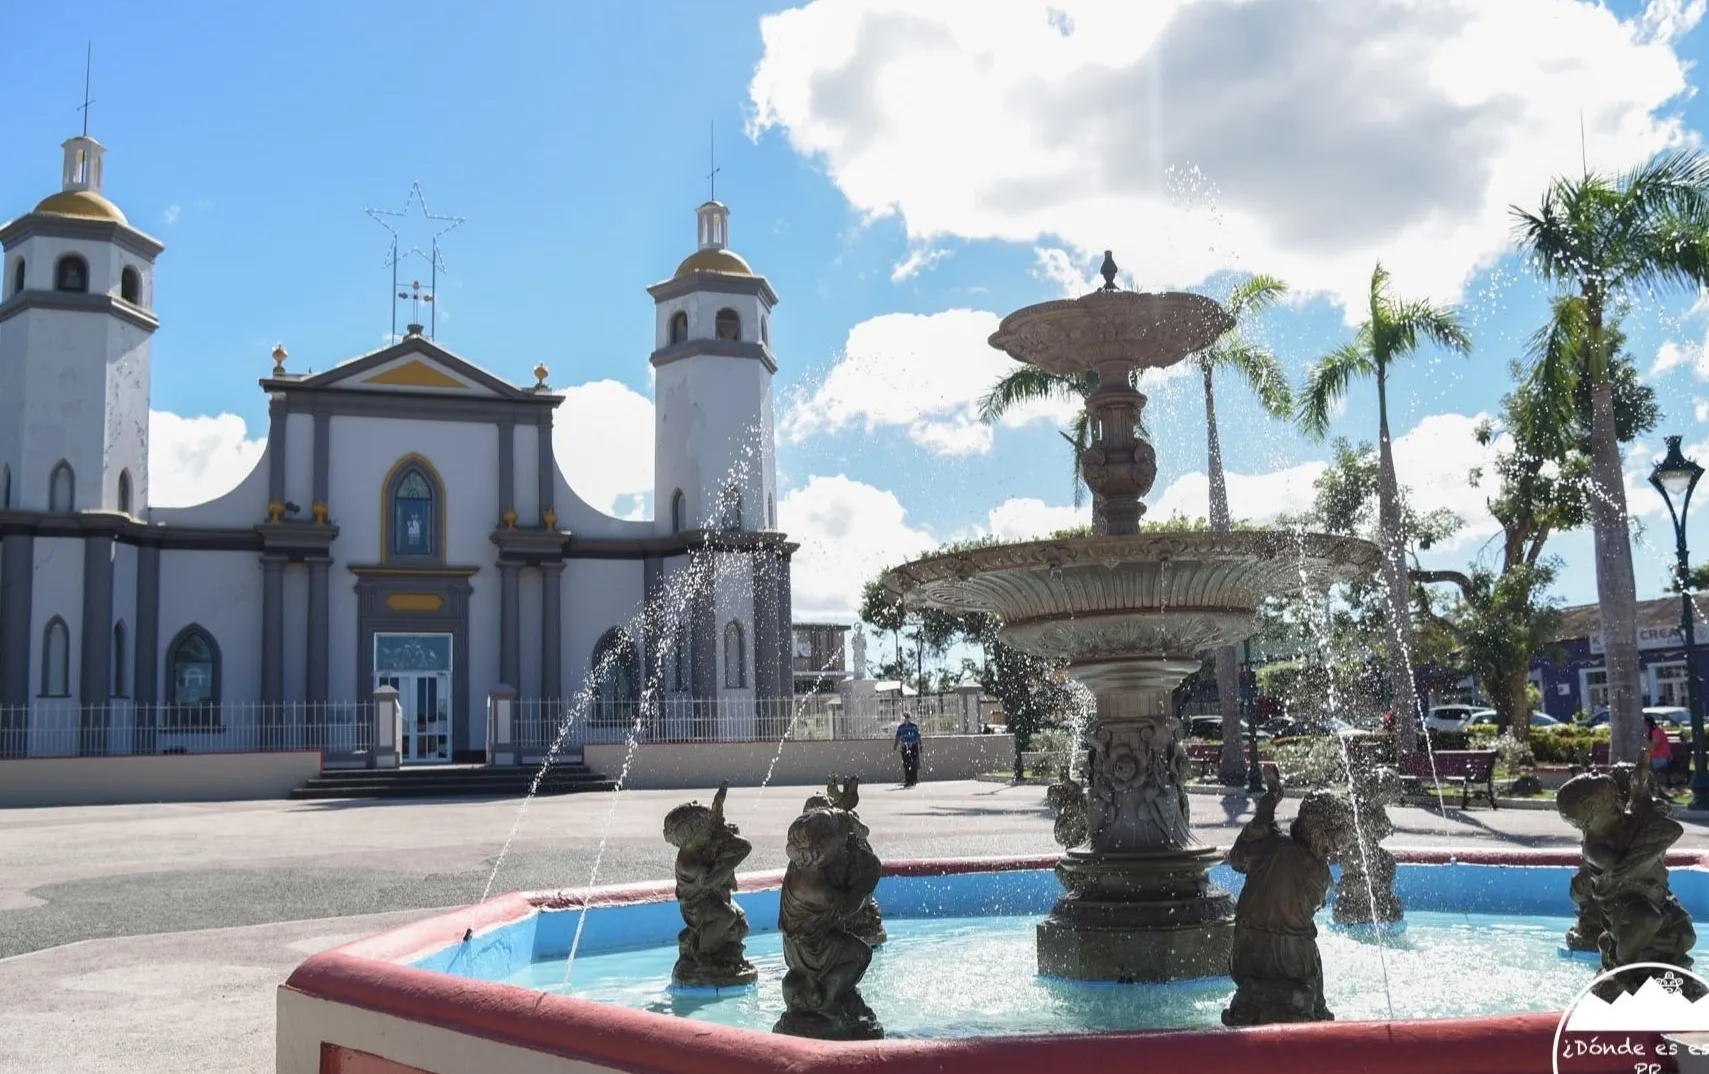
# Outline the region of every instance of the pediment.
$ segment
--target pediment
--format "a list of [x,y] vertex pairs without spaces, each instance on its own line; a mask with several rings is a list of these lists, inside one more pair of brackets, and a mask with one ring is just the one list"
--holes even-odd
[[307,388],[366,391],[474,398],[525,398],[535,394],[507,383],[487,371],[425,339],[410,337],[387,348],[349,360],[325,372],[311,376],[296,383]]

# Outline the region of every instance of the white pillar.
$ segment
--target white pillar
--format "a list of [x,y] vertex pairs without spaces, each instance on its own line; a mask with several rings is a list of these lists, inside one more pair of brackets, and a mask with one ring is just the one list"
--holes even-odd
[[400,747],[402,727],[402,710],[400,698],[396,688],[389,686],[380,686],[373,694],[374,707],[373,712],[374,726],[368,764],[370,768],[396,768],[400,766]]
[[514,765],[518,763],[514,734],[516,691],[508,685],[500,685],[489,693],[487,704],[487,722],[486,753],[488,765]]

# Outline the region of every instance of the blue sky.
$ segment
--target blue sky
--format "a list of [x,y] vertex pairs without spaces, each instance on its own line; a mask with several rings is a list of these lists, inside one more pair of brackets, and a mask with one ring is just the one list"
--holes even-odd
[[[1478,348],[1469,360],[1425,355],[1399,375],[1391,418],[1424,503],[1462,508],[1474,524],[1435,564],[1462,565],[1484,545],[1476,491],[1465,486],[1472,418],[1495,409],[1523,340],[1540,321],[1544,295],[1501,251],[1507,202],[1535,202],[1542,176],[1577,165],[1580,110],[1592,167],[1622,167],[1704,128],[1694,65],[1703,47],[1701,0],[1592,5],[1572,0],[1446,3],[1427,24],[1365,0],[1297,8],[1278,2],[983,4],[946,0],[925,20],[894,0],[826,0],[767,23],[775,7],[735,0],[633,4],[177,4],[167,10],[95,0],[75,7],[23,6],[5,16],[12,52],[0,75],[9,107],[0,170],[0,217],[23,212],[55,187],[61,139],[78,130],[85,41],[94,42],[92,133],[108,146],[106,190],[136,225],[161,238],[154,365],[156,492],[181,499],[222,492],[254,461],[270,347],[284,340],[294,369],[321,369],[381,345],[391,322],[385,233],[362,210],[400,207],[417,180],[432,210],[468,219],[445,239],[438,342],[522,384],[540,360],[570,393],[568,476],[591,500],[616,512],[645,511],[649,471],[616,475],[588,465],[591,444],[647,438],[652,307],[645,291],[693,248],[693,207],[707,195],[708,125],[717,125],[718,197],[732,207],[732,245],[776,286],[781,523],[801,540],[797,614],[840,614],[863,575],[943,539],[989,530],[1020,537],[1070,520],[1068,466],[1052,412],[988,435],[968,425],[967,404],[995,368],[982,340],[996,315],[1082,288],[1107,244],[1142,286],[1221,284],[1228,269],[1275,271],[1310,292],[1259,329],[1294,377],[1347,332],[1339,296],[1354,294],[1381,255],[1404,293],[1462,297]],[[1646,301],[1630,316],[1631,350],[1663,396],[1665,425],[1628,460],[1637,475],[1671,432],[1709,443],[1703,319],[1687,295]],[[1246,392],[1230,383],[1218,400],[1237,516],[1297,507],[1326,449],[1259,415]],[[1161,449],[1154,510],[1203,511],[1203,405],[1195,382],[1160,382],[1148,413]],[[1631,503],[1648,532],[1635,548],[1641,596],[1660,592],[1669,545],[1647,487]],[[1555,543],[1568,565],[1559,592],[1576,603],[1594,596],[1587,534]],[[1333,432],[1367,440],[1376,432],[1372,391],[1358,388]]]

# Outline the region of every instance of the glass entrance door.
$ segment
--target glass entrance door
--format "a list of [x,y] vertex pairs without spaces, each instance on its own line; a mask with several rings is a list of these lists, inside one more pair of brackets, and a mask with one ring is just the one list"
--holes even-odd
[[374,686],[390,685],[398,691],[402,710],[402,732],[399,744],[401,761],[406,764],[443,763],[451,760],[452,640],[451,635],[375,634]]

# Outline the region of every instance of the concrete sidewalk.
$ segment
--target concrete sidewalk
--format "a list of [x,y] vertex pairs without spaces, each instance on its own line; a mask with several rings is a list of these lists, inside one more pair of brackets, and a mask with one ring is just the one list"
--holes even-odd
[[[96,807],[0,811],[0,1070],[53,1074],[151,1074],[174,1069],[260,1074],[273,1070],[273,989],[308,954],[447,907],[475,901],[487,890],[548,889],[669,877],[674,855],[659,835],[665,812],[690,796],[678,791],[540,798],[523,811],[516,801],[290,802]],[[863,787],[861,810],[880,856],[891,858],[1055,853],[1043,789],[970,782]],[[1467,813],[1396,809],[1392,846],[1573,846],[1573,833],[1552,812],[1474,810]],[[726,811],[757,847],[746,869],[782,868],[784,833],[812,788],[732,789]],[[1247,797],[1193,797],[1195,826],[1207,842],[1226,845],[1251,813]],[[1709,830],[1682,811],[1688,830],[1681,847],[1709,848]],[[494,864],[514,826],[515,836],[495,877]]]

